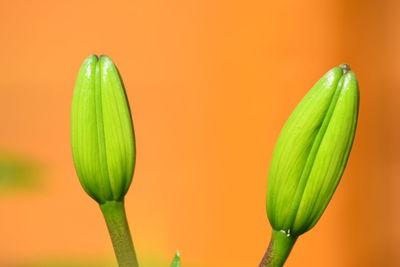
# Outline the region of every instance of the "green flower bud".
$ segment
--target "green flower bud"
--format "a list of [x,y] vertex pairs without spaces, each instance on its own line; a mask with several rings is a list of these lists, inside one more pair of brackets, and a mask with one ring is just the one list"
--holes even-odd
[[71,122],[71,137],[74,165],[80,181],[85,191],[99,203],[115,200],[122,200],[128,190],[132,180],[135,162],[135,145],[134,134],[130,110],[124,87],[117,68],[109,57],[91,55],[84,62],[81,67],[76,81],[72,103]]
[[332,69],[323,76],[300,102],[287,121],[280,135],[274,150],[269,172],[267,196],[267,211],[269,220],[274,230],[282,232],[290,236],[298,236],[311,229],[317,222],[326,208],[337,186],[344,171],[352,145],[355,133],[358,113],[359,97],[358,85],[355,75],[350,70],[348,65],[344,64]]

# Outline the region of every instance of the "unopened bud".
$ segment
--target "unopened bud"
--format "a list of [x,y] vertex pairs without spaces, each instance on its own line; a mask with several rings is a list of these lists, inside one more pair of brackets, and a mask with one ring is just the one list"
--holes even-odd
[[115,200],[122,200],[128,190],[132,180],[135,162],[135,144],[133,126],[128,102],[123,84],[117,68],[109,57],[92,55],[85,60],[81,67],[76,81],[72,103],[71,122],[71,137],[74,165],[80,181],[86,192],[99,203]]
[[342,64],[326,73],[314,86],[298,105],[287,121],[280,135],[274,150],[269,173],[267,195],[267,211],[270,222],[273,228],[290,236],[298,236],[311,229],[317,222],[326,208],[337,186],[344,171],[352,145],[355,133],[358,113],[359,97],[358,84],[355,76],[347,64]]

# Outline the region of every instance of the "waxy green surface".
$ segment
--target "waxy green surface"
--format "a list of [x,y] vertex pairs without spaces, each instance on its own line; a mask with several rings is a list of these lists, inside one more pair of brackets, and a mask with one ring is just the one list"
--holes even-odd
[[274,150],[269,172],[267,192],[267,212],[272,227],[277,231],[283,231],[289,235],[298,236],[311,229],[317,222],[326,208],[337,186],[344,171],[352,145],[356,129],[359,101],[359,94],[357,81],[355,75],[345,63],[340,66],[332,69],[321,78],[301,101],[291,115],[282,130]]
[[83,187],[88,194],[99,203],[122,199],[128,190],[132,180],[135,162],[135,145],[134,134],[130,110],[123,84],[117,69],[111,59],[106,56],[99,57],[92,55],[85,60],[80,69],[74,90],[71,119],[71,138],[74,163],[78,176]]

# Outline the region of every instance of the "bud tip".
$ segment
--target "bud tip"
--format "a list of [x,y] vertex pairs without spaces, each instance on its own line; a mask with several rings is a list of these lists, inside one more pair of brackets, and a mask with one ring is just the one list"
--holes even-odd
[[349,64],[344,63],[338,66],[342,69],[343,73],[344,74],[348,73],[351,69],[349,65]]

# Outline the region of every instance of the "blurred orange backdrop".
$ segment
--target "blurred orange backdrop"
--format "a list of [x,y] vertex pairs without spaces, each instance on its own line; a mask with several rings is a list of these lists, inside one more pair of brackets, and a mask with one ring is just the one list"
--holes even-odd
[[168,266],[176,249],[181,251],[184,267],[232,267],[257,266],[268,244],[270,231],[265,209],[267,173],[273,147],[281,128],[298,101],[327,70],[343,62],[349,63],[359,79],[361,94],[361,108],[356,139],[345,175],[325,214],[315,228],[298,240],[286,266],[362,267],[400,266],[400,255],[397,250],[400,242],[400,180],[399,149],[400,119],[398,115],[400,89],[400,2],[395,0],[377,1],[312,0],[304,1],[216,1],[208,0],[54,1],[0,1],[0,150],[30,158],[42,166],[45,177],[39,188],[0,195],[0,266],[23,266],[28,262],[49,258],[78,259],[113,259],[112,245],[98,207],[82,190],[72,164],[69,137],[69,116],[72,91],[79,66],[89,54],[107,54],[115,61],[123,77],[133,112],[138,154],[134,181],[126,200],[127,211],[137,251],[144,267],[147,259],[157,258],[160,266]]

